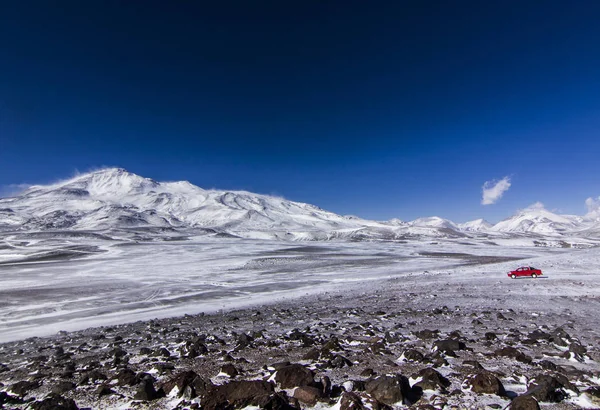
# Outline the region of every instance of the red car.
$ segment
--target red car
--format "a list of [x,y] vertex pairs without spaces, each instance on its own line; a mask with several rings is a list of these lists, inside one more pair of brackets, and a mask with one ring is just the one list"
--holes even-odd
[[531,267],[521,267],[516,270],[512,271],[507,274],[510,277],[514,279],[517,277],[524,276],[535,278],[542,275],[542,270]]

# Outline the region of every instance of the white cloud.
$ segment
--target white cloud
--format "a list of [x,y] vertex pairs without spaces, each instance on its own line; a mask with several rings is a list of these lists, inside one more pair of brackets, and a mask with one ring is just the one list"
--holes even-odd
[[482,188],[482,198],[481,205],[490,205],[496,203],[511,186],[510,178],[507,176],[502,179],[498,181],[489,181],[485,182]]
[[600,213],[600,197],[596,198],[594,198],[590,197],[586,199],[585,204],[588,210],[588,214],[593,214]]
[[529,210],[544,210],[545,208],[544,204],[542,202],[538,201],[530,205],[526,208],[524,209]]

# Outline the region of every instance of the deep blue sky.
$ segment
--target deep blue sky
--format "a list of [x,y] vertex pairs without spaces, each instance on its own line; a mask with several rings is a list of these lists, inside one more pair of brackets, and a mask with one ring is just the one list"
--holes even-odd
[[[118,166],[157,180],[188,180],[204,188],[243,189],[315,204],[334,212],[381,219],[437,215],[460,221],[483,217],[495,222],[539,200],[549,208],[583,215],[585,198],[600,195],[598,168],[600,148],[600,2],[594,1],[305,1],[30,1],[0,2],[0,185],[49,182],[100,166]],[[480,204],[483,182],[510,175],[513,185],[499,202],[485,207]]]

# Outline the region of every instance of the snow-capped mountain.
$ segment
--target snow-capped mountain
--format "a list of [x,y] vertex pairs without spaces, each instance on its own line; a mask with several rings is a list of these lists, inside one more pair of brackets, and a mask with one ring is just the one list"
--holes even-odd
[[22,222],[28,228],[51,229],[69,229],[88,230],[127,226],[181,227],[200,227],[231,231],[240,230],[314,230],[359,229],[367,225],[364,220],[344,217],[321,209],[312,205],[290,201],[275,197],[240,191],[205,190],[186,182],[159,182],[130,173],[123,169],[111,168],[79,176],[70,180],[47,186],[33,186],[17,197],[0,199],[0,217],[5,224],[15,225]]
[[571,215],[559,215],[547,210],[540,204],[536,204],[532,206],[520,211],[515,215],[509,218],[499,222],[489,229],[492,231],[510,233],[531,233],[554,236],[572,232],[583,227],[581,225],[584,220],[582,217]]
[[438,217],[421,218],[408,222],[397,219],[381,222],[368,220],[353,216],[342,216],[309,204],[296,202],[277,197],[241,191],[206,190],[187,182],[160,182],[134,174],[119,168],[109,168],[81,175],[62,182],[44,186],[32,186],[18,196],[0,199],[0,231],[78,231],[135,230],[155,231],[202,230],[206,233],[221,234],[252,238],[306,240],[350,239],[355,240],[433,238],[457,238],[485,236],[527,235],[558,236],[569,234],[584,237],[600,237],[600,223],[596,219],[554,214],[540,206],[530,207],[493,226],[483,219],[460,224]]
[[475,220],[460,224],[457,225],[460,230],[467,232],[484,232],[490,230],[493,225],[484,219],[479,218]]
[[424,227],[444,228],[448,229],[459,230],[458,226],[453,222],[439,217],[433,216],[435,217],[427,217],[419,218],[414,220],[409,223],[411,226]]

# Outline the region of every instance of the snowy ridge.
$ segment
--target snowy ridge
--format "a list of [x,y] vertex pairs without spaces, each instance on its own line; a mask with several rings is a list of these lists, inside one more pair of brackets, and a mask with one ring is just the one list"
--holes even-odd
[[201,229],[212,233],[262,239],[313,240],[347,239],[356,240],[393,240],[426,237],[432,238],[497,237],[516,235],[533,235],[554,237],[573,235],[589,238],[600,237],[600,223],[598,219],[555,214],[538,205],[532,206],[493,226],[483,219],[460,224],[438,217],[421,218],[408,222],[397,219],[386,221],[373,221],[354,216],[342,216],[309,204],[291,201],[281,198],[242,191],[205,190],[186,181],[174,182],[160,182],[134,174],[120,168],[109,168],[77,176],[65,181],[45,186],[35,185],[16,197],[0,199],[0,231],[85,230],[106,230],[139,228],[176,230]]

